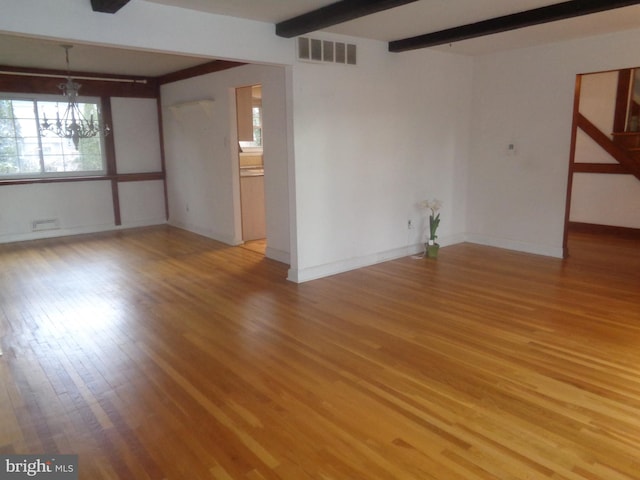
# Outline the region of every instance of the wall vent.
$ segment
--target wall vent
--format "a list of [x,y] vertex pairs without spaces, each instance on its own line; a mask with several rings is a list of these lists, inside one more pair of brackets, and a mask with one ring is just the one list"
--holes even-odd
[[34,232],[51,230],[55,230],[60,228],[58,219],[41,219],[32,221],[32,231]]
[[347,43],[316,39],[308,37],[299,37],[297,44],[297,57],[300,61],[333,63],[353,65],[357,65],[357,58],[356,45]]

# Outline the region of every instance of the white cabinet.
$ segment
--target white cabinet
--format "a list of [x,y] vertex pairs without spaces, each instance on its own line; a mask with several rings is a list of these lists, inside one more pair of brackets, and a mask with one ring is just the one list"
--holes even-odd
[[244,175],[240,177],[241,189],[241,201],[243,241],[247,241],[266,238],[265,208],[264,203],[264,175]]

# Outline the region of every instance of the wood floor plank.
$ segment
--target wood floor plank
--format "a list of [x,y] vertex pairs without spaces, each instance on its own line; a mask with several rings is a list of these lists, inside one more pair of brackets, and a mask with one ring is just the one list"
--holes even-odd
[[637,240],[571,233],[568,259],[557,259],[468,244],[442,248],[438,259],[404,258],[299,285],[285,281],[287,267],[248,249],[230,247],[172,227],[156,227],[0,246],[0,453],[74,453],[80,456],[80,479],[216,479],[291,480],[398,479],[477,480],[481,479],[640,480],[640,249]]

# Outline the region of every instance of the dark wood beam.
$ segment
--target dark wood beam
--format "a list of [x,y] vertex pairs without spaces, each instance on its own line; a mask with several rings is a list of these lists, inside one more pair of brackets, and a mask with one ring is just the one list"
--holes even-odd
[[[626,170],[640,180],[640,164],[636,163],[628,154],[624,149],[615,143],[606,135],[599,130],[596,126],[580,113],[577,114],[577,127],[583,131],[614,159]],[[574,169],[575,172],[575,164]]]
[[[114,217],[114,223],[117,227],[122,225],[118,183],[114,176],[117,174],[117,169],[114,133],[113,128],[111,133],[104,136],[104,151],[106,163],[106,174],[111,177],[112,202]],[[107,96],[101,98],[102,116],[104,124],[113,126],[113,122],[111,104],[111,98]]]
[[115,13],[127,4],[130,0],[91,0],[91,5],[94,12],[108,13],[113,14]]
[[193,77],[233,68],[239,66],[245,65],[246,63],[222,60],[215,60],[210,62],[170,73],[157,77],[156,78],[159,85],[173,82]]
[[[159,85],[186,79],[244,65],[246,63],[223,60],[216,60],[156,77],[148,77],[77,71],[70,72],[71,76],[82,85],[80,93],[85,95],[104,96],[102,95],[121,96],[156,97]],[[69,73],[62,70],[17,67],[0,65],[0,91],[28,93],[60,93],[58,85]]]
[[574,163],[573,168],[574,173],[582,173],[605,174],[630,174],[629,170],[623,166],[619,163]]
[[105,175],[83,176],[72,177],[70,176],[54,177],[34,178],[0,179],[0,187],[4,186],[8,186],[50,183],[69,183],[93,181],[102,181],[133,182],[159,180],[165,180],[166,176],[164,172],[152,172],[134,173]]
[[600,235],[609,235],[624,238],[640,239],[640,229],[628,227],[624,227],[604,225],[592,224],[580,222],[569,222],[569,229],[571,232],[582,233],[586,233]]
[[342,0],[326,6],[276,24],[276,34],[281,37],[290,38],[351,20],[413,2],[417,0]]
[[572,0],[560,3],[482,21],[413,37],[393,41],[389,43],[389,52],[400,52],[430,47],[522,28],[604,11],[639,4],[640,0]]

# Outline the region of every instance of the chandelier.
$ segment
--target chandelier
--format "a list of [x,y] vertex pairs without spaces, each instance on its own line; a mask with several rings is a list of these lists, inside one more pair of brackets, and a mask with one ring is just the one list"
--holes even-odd
[[62,116],[56,111],[56,122],[50,122],[44,114],[44,120],[40,126],[40,131],[44,134],[50,132],[61,138],[71,139],[77,151],[80,139],[96,137],[101,134],[105,135],[109,134],[110,130],[109,126],[101,127],[99,119],[94,120],[93,113],[88,121],[77,104],[78,91],[82,86],[71,78],[69,58],[69,50],[74,47],[70,45],[61,45],[65,50],[67,73],[67,77],[66,82],[61,83],[57,86],[62,92],[63,96],[67,98],[67,104],[65,112]]

